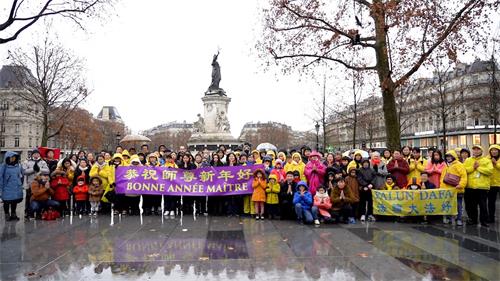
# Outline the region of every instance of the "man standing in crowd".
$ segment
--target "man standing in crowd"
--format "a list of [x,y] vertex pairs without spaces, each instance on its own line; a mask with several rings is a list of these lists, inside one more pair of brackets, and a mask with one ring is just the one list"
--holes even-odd
[[480,211],[479,218],[482,227],[488,227],[487,220],[488,220],[487,209],[487,199],[488,191],[490,188],[490,177],[493,172],[493,166],[491,161],[485,156],[483,156],[483,148],[479,145],[474,145],[472,148],[472,157],[466,159],[464,164],[468,177],[467,185],[465,191],[464,197],[465,201],[465,206],[468,217],[467,225],[476,225],[478,217],[478,206]]

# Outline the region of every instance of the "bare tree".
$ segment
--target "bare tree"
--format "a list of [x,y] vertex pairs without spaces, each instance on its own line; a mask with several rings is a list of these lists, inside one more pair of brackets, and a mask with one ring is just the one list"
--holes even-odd
[[279,124],[277,123],[269,122],[267,123],[261,123],[258,129],[254,132],[248,132],[242,137],[245,141],[257,146],[258,144],[266,142],[274,144],[277,148],[289,148],[291,141],[291,136],[292,132],[290,127]]
[[83,29],[83,23],[86,18],[94,17],[100,14],[104,8],[112,3],[112,0],[80,0],[76,1],[60,0],[28,1],[20,0],[8,0],[4,3],[0,4],[4,11],[9,13],[1,17],[6,19],[0,23],[0,44],[4,44],[17,39],[20,34],[41,19],[58,15],[71,21]]
[[319,100],[314,99],[313,111],[314,115],[309,116],[313,123],[317,123],[320,125],[322,132],[321,131],[322,139],[322,147],[326,152],[327,142],[327,134],[328,118],[331,114],[331,110],[328,101],[328,96],[326,89],[326,75],[323,75],[323,83],[322,92],[321,96]]
[[[490,61],[490,80],[489,78],[490,83],[490,87],[488,103],[488,107],[489,119],[492,120],[493,130],[494,140],[493,138],[493,143],[498,144],[497,136],[498,127],[496,127],[500,124],[499,120],[500,110],[499,106],[500,100],[499,92],[500,90],[499,83],[497,79],[498,71],[496,61],[493,53],[492,53]],[[493,52],[496,50],[493,48]]]
[[23,111],[35,119],[41,122],[42,126],[42,136],[41,145],[46,146],[49,139],[59,134],[64,126],[64,122],[55,127],[54,124],[59,120],[65,120],[75,109],[80,104],[88,97],[89,93],[88,89],[86,88],[83,71],[84,66],[82,60],[57,43],[51,41],[47,36],[42,44],[33,46],[31,50],[16,49],[8,52],[10,59],[13,64],[19,66],[15,68],[18,81],[24,91],[20,91],[19,98],[27,104]]
[[400,130],[396,112],[395,91],[420,69],[435,50],[445,50],[451,58],[461,51],[466,51],[487,44],[491,29],[487,28],[493,23],[498,3],[496,0],[461,0],[452,2],[435,0],[425,1],[374,0],[332,1],[308,0],[302,1],[274,0],[263,10],[264,18],[264,26],[263,35],[257,45],[261,55],[270,54],[275,64],[279,61],[281,69],[286,72],[295,69],[302,69],[320,61],[332,62],[352,70],[376,73],[382,94],[387,144],[390,149],[400,148]]

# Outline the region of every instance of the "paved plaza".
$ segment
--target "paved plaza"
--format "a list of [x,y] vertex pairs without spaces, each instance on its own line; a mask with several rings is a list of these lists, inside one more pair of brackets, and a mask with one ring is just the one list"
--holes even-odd
[[225,217],[201,217],[185,216],[181,219],[162,218],[157,216],[141,217],[114,217],[113,226],[109,215],[96,218],[67,217],[56,221],[5,222],[1,220],[0,265],[0,280],[220,280],[460,280],[500,280],[500,239],[498,222],[489,228],[445,226],[438,222],[428,225],[404,223],[383,222],[349,225],[322,225],[318,227],[299,225],[292,221],[269,220],[259,221],[249,218]]

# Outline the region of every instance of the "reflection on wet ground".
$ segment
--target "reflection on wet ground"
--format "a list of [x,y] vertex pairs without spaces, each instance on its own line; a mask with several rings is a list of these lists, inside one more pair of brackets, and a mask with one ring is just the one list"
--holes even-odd
[[186,216],[181,219],[163,219],[156,217],[116,217],[112,226],[109,217],[64,219],[58,221],[0,222],[0,280],[165,280],[193,279],[206,280],[265,280],[269,279],[286,280],[499,280],[500,272],[498,232],[498,223],[489,231],[438,225],[426,226],[385,222],[350,225],[323,225],[319,227],[299,225],[292,221],[257,221],[248,218],[202,217],[195,218]]

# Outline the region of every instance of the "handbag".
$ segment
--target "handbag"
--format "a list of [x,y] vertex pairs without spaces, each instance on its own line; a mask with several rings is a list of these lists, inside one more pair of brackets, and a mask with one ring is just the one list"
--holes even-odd
[[60,213],[58,211],[51,209],[44,211],[41,216],[42,220],[55,220],[60,217]]
[[447,184],[455,187],[455,186],[459,185],[460,180],[460,176],[448,173],[446,173],[444,178],[443,181],[443,182]]

